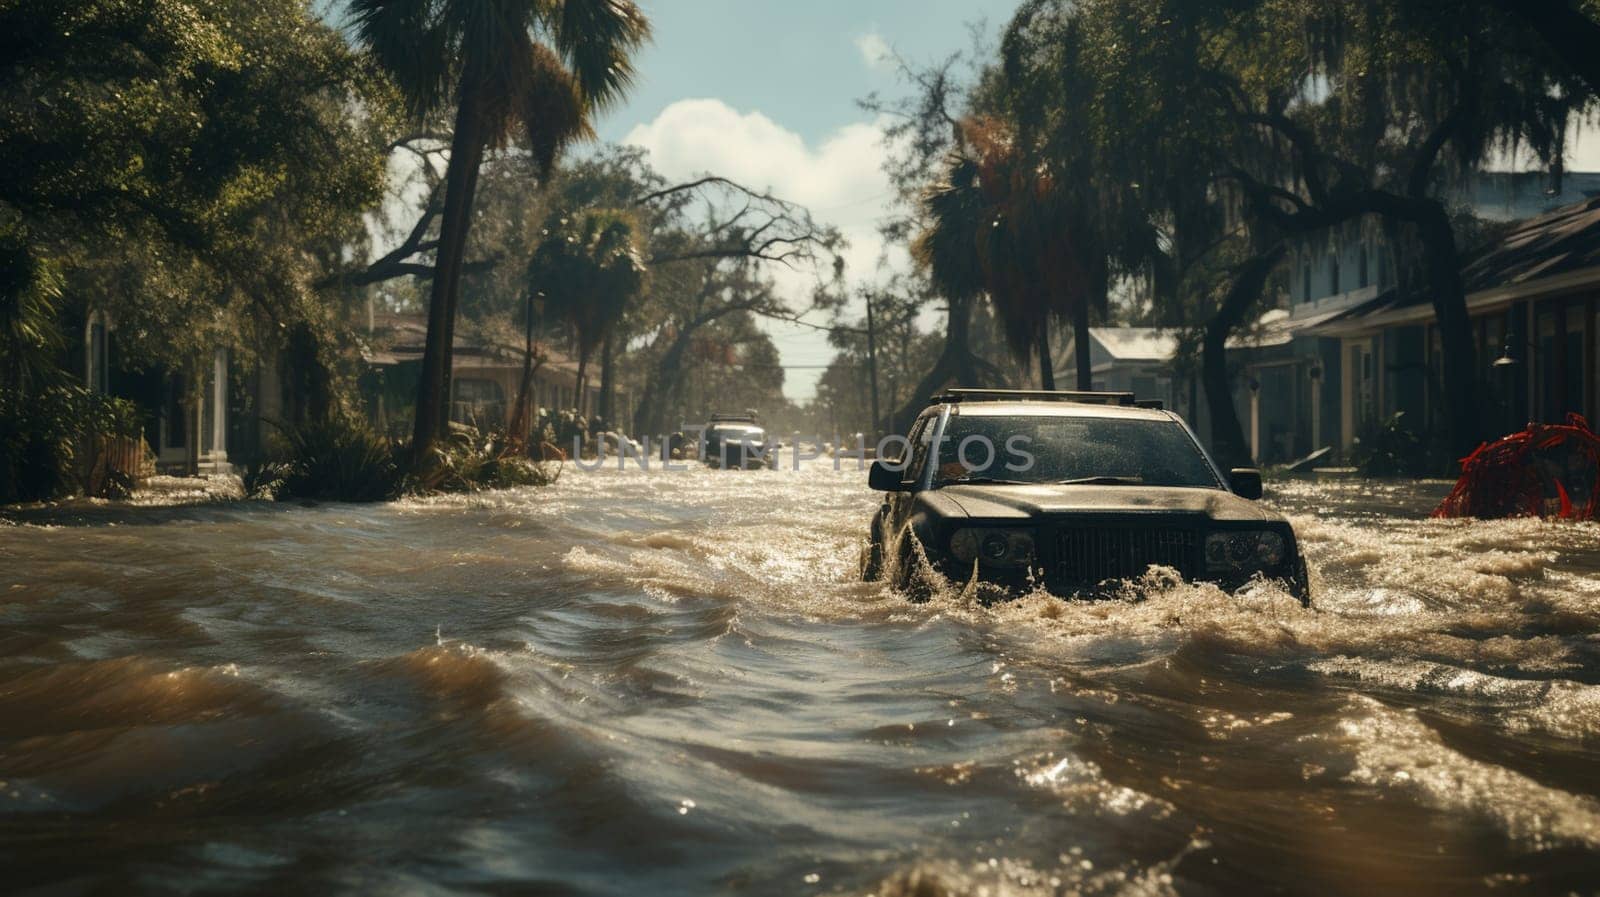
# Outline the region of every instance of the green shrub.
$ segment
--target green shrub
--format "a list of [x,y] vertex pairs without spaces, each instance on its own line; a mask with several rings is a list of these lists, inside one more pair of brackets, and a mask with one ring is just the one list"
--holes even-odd
[[285,432],[286,449],[284,459],[256,468],[245,488],[252,492],[264,492],[277,497],[356,502],[386,501],[399,496],[403,479],[394,444],[362,421],[335,416],[327,420],[291,429]]
[[1362,476],[1372,477],[1423,477],[1439,469],[1438,456],[1439,449],[1406,424],[1403,412],[1396,412],[1378,424],[1369,426],[1355,439],[1351,460]]
[[243,492],[246,498],[265,499],[270,500],[275,499],[282,490],[284,480],[287,474],[287,464],[281,460],[252,460],[242,466],[239,470]]
[[132,471],[117,470],[104,463],[101,454],[109,439],[143,439],[144,422],[141,410],[133,402],[98,393],[76,384],[51,385],[26,398],[0,389],[0,503],[52,500],[82,493],[97,497],[125,497],[133,487]]
[[407,491],[419,493],[461,492],[529,486],[549,485],[556,477],[551,468],[530,459],[522,452],[518,441],[499,431],[481,433],[474,429],[453,426],[450,436],[436,444],[432,458],[407,482]]
[[555,478],[550,468],[524,457],[516,441],[499,432],[484,434],[469,428],[454,427],[449,437],[439,442],[422,473],[407,473],[407,448],[375,431],[363,421],[343,418],[287,430],[281,459],[248,467],[242,472],[246,495],[265,497],[363,502],[392,500],[406,494],[463,492],[550,484]]

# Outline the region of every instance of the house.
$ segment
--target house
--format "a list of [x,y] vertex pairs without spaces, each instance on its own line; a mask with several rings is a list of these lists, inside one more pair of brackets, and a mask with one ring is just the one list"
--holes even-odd
[[[1462,271],[1486,427],[1491,432],[1508,432],[1531,420],[1557,423],[1573,411],[1594,420],[1600,413],[1600,374],[1596,365],[1596,341],[1600,336],[1600,198],[1590,198],[1521,222],[1468,257]],[[1315,328],[1320,335],[1339,340],[1340,350],[1352,359],[1377,360],[1346,372],[1341,389],[1361,402],[1359,414],[1415,413],[1421,421],[1433,421],[1439,408],[1440,339],[1429,297],[1391,291],[1353,307]]]
[[[306,364],[296,363],[298,347],[292,333],[287,346],[246,361],[221,346],[204,353],[189,370],[135,365],[123,357],[114,321],[103,311],[88,311],[66,325],[83,339],[63,361],[90,388],[133,401],[147,411],[145,439],[153,454],[157,471],[172,473],[226,473],[238,465],[261,459],[279,426],[304,418],[307,406]],[[382,347],[363,352],[367,368],[359,383],[373,421],[397,435],[406,435],[427,328],[422,316],[380,315],[369,317],[369,337]],[[522,379],[522,348],[458,334],[454,353],[451,416],[455,421],[505,427]],[[572,407],[577,377],[577,363],[558,351],[539,346],[543,360],[535,373],[531,407]],[[593,364],[587,392],[590,410],[598,407],[598,364]],[[616,395],[618,420],[632,413],[632,395],[620,388]]]
[[[373,312],[369,318],[369,338],[373,347],[362,352],[367,368],[359,383],[373,423],[398,436],[407,435],[420,374],[428,324],[423,316]],[[459,325],[453,344],[450,417],[455,422],[495,428],[510,424],[522,381],[525,345],[510,338],[464,332]],[[579,363],[545,343],[535,342],[536,366],[528,398],[532,418],[539,408],[570,408],[575,406]],[[592,359],[585,376],[585,407],[592,416],[600,407],[600,360]],[[612,418],[618,421],[631,420],[633,397],[628,390],[617,388]]]
[[[1134,392],[1141,398],[1158,399],[1170,407],[1176,406],[1178,398],[1175,392],[1171,363],[1178,350],[1178,337],[1175,331],[1149,327],[1091,327],[1089,331],[1091,370],[1094,390]],[[1057,366],[1056,378],[1059,383],[1076,383],[1076,344],[1069,340]]]
[[235,462],[253,459],[260,454],[269,420],[275,419],[287,401],[276,375],[276,357],[241,364],[227,348],[220,346],[202,354],[189,369],[134,364],[124,357],[114,322],[105,311],[92,310],[82,317],[82,356],[68,368],[80,374],[90,389],[133,401],[146,411],[145,440],[153,454],[157,471],[171,473],[227,473]]
[[[1437,336],[1428,325],[1433,313],[1424,296],[1412,296],[1400,313],[1397,263],[1388,233],[1375,217],[1343,224],[1300,241],[1289,258],[1287,315],[1278,323],[1278,340],[1287,337],[1287,349],[1240,359],[1240,366],[1259,412],[1256,457],[1264,463],[1287,460],[1324,446],[1334,446],[1347,456],[1360,437],[1394,412],[1403,412],[1416,428],[1428,427],[1438,409]],[[1458,198],[1480,219],[1519,232],[1536,222],[1578,207],[1600,193],[1600,173],[1568,173],[1553,179],[1544,172],[1479,172],[1458,188]],[[1513,393],[1535,387],[1501,382],[1515,372],[1491,378],[1485,370],[1482,395],[1493,396],[1491,431],[1519,428],[1531,403],[1510,401]],[[1500,243],[1494,240],[1465,270],[1469,292],[1493,289],[1519,273],[1484,259]],[[1487,317],[1474,324],[1480,358],[1501,358],[1500,349],[1488,345],[1505,337],[1505,327]],[[1545,325],[1549,334],[1557,331],[1552,317]],[[1480,305],[1474,316],[1486,314],[1489,307]]]
[[[1254,455],[1262,464],[1292,460],[1325,445],[1336,446],[1347,456],[1364,432],[1398,411],[1420,432],[1438,428],[1442,412],[1441,341],[1429,296],[1399,289],[1380,234],[1359,222],[1323,236],[1316,253],[1303,246],[1291,268],[1290,307],[1267,311],[1252,332],[1229,341],[1229,367],[1239,372],[1234,402]],[[1600,421],[1600,198],[1598,194],[1514,223],[1467,256],[1461,272],[1473,337],[1484,432],[1507,433],[1530,421],[1561,422],[1570,412]],[[1194,385],[1169,373],[1176,339],[1146,328],[1092,328],[1096,388],[1128,390],[1161,398],[1188,416],[1205,439],[1209,424],[1204,402],[1185,397]],[[1072,370],[1070,351],[1061,377]]]

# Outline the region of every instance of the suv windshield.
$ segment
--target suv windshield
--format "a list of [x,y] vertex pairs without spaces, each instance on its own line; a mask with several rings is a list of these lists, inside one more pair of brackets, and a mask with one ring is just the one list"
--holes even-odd
[[757,443],[763,442],[765,438],[765,432],[759,427],[744,425],[718,425],[708,429],[705,436],[707,443],[717,445],[725,441],[732,443],[740,442]]
[[1213,469],[1181,424],[1168,420],[1049,416],[951,416],[939,448],[935,484],[946,484],[961,481],[1110,484],[1221,488]]

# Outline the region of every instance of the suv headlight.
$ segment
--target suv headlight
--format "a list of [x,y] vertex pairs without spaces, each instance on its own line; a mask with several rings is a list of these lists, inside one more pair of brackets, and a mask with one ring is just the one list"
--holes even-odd
[[1205,543],[1206,568],[1210,572],[1223,572],[1267,569],[1281,564],[1285,557],[1285,540],[1281,534],[1271,531],[1244,530],[1228,532],[1215,532],[1207,535]]
[[949,546],[951,554],[959,561],[969,564],[976,559],[986,566],[1005,567],[1017,567],[1030,565],[1034,556],[1034,536],[1031,530],[1015,528],[975,528],[960,528],[952,534]]

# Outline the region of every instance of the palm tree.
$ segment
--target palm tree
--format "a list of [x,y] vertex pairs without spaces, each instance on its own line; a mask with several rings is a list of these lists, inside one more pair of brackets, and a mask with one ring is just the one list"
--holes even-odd
[[1077,339],[1079,389],[1090,389],[1086,347],[1089,309],[1099,251],[1073,213],[1074,203],[1059,189],[1055,179],[1021,152],[1005,127],[994,119],[972,118],[962,123],[964,152],[950,156],[945,179],[923,198],[928,223],[912,248],[936,285],[951,295],[989,295],[1009,346],[1020,360],[1037,355],[1043,388],[1055,388],[1048,330],[1051,320],[1071,316]]
[[982,217],[981,198],[976,189],[976,165],[963,156],[951,155],[944,179],[927,190],[922,199],[925,225],[912,242],[911,253],[925,273],[931,290],[945,299],[948,307],[945,336],[939,357],[913,389],[905,405],[891,411],[892,420],[910,419],[924,407],[927,397],[949,385],[980,386],[999,381],[999,370],[971,350],[970,327],[974,305],[986,288],[974,248],[976,241],[975,229]]
[[350,0],[357,35],[380,67],[391,75],[416,116],[424,116],[454,104],[455,118],[430,300],[428,329],[414,422],[413,463],[422,466],[447,425],[453,330],[463,257],[478,172],[485,151],[503,146],[520,125],[535,164],[547,173],[566,144],[591,136],[590,114],[619,98],[633,78],[631,55],[649,36],[649,24],[631,0]]
[[545,295],[548,313],[568,322],[574,328],[579,359],[575,408],[585,412],[583,398],[588,362],[594,351],[607,341],[630,304],[644,292],[647,272],[638,247],[639,228],[633,218],[625,212],[593,208],[574,218],[557,218],[546,228],[529,266],[530,286]]

